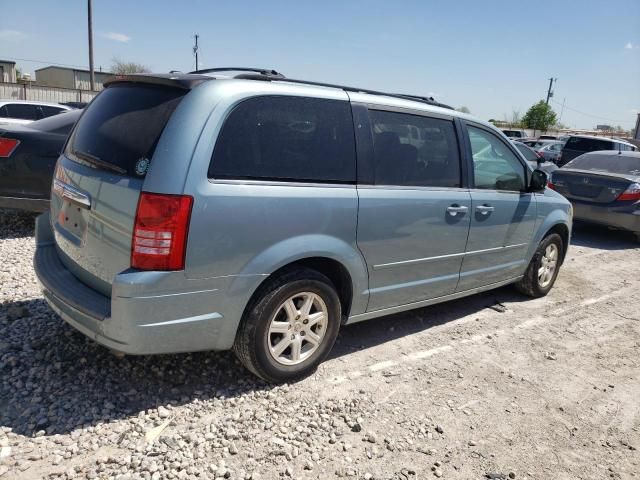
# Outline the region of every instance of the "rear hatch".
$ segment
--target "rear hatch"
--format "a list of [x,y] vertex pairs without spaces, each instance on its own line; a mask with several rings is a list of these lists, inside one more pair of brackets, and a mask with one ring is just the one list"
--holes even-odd
[[552,181],[554,189],[570,200],[578,200],[591,203],[604,204],[614,202],[633,182],[621,175],[611,174],[598,174],[587,171],[558,169],[553,172],[552,177]]
[[148,167],[152,163],[155,147],[169,119],[188,89],[156,84],[149,82],[120,82],[110,85],[93,100],[77,123],[57,164],[51,197],[51,219],[60,258],[67,268],[80,280],[106,295],[110,295],[114,276],[130,267],[132,233],[138,201]]

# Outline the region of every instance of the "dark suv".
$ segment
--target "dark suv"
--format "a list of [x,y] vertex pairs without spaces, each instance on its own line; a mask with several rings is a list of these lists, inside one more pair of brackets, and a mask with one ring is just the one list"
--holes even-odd
[[557,162],[557,166],[561,167],[578,156],[588,152],[609,150],[630,151],[635,151],[636,147],[632,144],[625,141],[611,138],[579,135],[569,137],[563,149],[560,157]]

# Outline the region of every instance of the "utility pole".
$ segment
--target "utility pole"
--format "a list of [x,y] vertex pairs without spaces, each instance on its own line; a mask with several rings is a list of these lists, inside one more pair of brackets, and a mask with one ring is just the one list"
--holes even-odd
[[198,57],[198,41],[199,35],[197,34],[194,35],[195,43],[193,48],[193,52],[195,56],[195,68],[196,72],[199,68]]
[[546,102],[547,106],[549,104],[549,100],[553,95],[552,89],[554,81],[555,82],[557,82],[557,78],[550,77],[549,80],[550,81],[547,95]]
[[94,71],[93,48],[92,20],[92,0],[88,0],[88,35],[89,57],[90,81],[90,89],[95,92],[95,78]]

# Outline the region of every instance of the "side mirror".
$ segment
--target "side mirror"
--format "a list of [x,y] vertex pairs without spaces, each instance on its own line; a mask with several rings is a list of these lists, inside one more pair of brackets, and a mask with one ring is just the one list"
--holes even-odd
[[541,170],[537,169],[532,172],[532,174],[529,186],[529,191],[533,192],[537,192],[544,191],[546,187],[548,181],[548,177],[546,173]]

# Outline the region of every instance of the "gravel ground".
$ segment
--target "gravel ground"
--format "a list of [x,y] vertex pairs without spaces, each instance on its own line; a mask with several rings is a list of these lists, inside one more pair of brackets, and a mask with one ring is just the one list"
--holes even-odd
[[344,477],[358,479],[561,479],[640,478],[640,270],[640,248],[630,235],[599,229],[576,229],[574,244],[556,285],[546,299],[528,300],[508,288],[344,328],[332,355],[312,377],[293,385],[271,387],[248,375],[230,353],[207,353],[118,359],[62,322],[43,301],[31,266],[33,251],[33,215],[0,212],[0,479],[70,478],[149,479],[274,479],[281,478],[326,479]]

